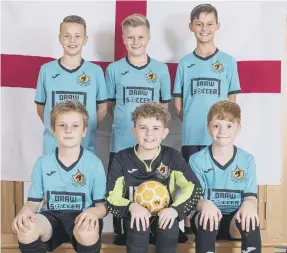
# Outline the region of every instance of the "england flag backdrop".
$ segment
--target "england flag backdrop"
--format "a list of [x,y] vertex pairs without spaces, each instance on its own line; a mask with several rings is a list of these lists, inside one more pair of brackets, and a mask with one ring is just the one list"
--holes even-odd
[[[89,40],[83,51],[83,59],[98,63],[104,70],[109,63],[119,59],[126,54],[121,39],[121,22],[128,14],[139,13],[146,15],[151,23],[151,41],[148,48],[148,54],[152,57],[167,63],[173,80],[179,59],[194,49],[195,41],[188,28],[190,10],[201,2],[190,1],[129,1],[57,2],[20,2],[4,1],[2,5],[2,45],[1,66],[2,76],[1,80],[2,128],[1,136],[2,140],[2,180],[29,181],[33,164],[42,151],[42,139],[43,125],[37,115],[34,99],[38,73],[41,65],[62,55],[62,50],[58,42],[59,24],[65,16],[73,14],[80,15],[86,20]],[[216,36],[216,44],[218,48],[236,57],[242,91],[238,98],[238,102],[242,108],[243,127],[236,144],[253,154],[256,160],[258,180],[259,184],[280,184],[281,168],[281,69],[284,46],[285,21],[287,13],[287,2],[225,2],[212,2],[218,9],[221,27]],[[111,119],[107,117],[98,132],[97,143],[97,152],[106,167],[108,161]],[[181,142],[180,133],[181,123],[172,113],[171,132],[165,143],[179,149]]]

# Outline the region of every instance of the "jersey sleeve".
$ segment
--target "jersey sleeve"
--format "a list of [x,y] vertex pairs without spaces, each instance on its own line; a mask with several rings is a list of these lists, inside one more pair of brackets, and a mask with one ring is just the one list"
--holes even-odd
[[249,162],[247,172],[246,178],[247,176],[245,187],[243,196],[246,197],[252,196],[257,197],[257,185],[256,168],[255,161],[253,157],[252,157]]
[[41,161],[42,160],[38,159],[35,164],[33,170],[31,178],[31,184],[29,190],[28,197],[27,201],[40,202],[43,200],[44,193],[43,184],[43,179],[42,170]]
[[103,165],[101,161],[100,160],[97,164],[96,169],[94,173],[93,190],[93,194],[92,198],[93,200],[93,204],[95,204],[105,202],[106,184],[106,178],[105,171]]
[[125,183],[123,169],[124,167],[122,163],[121,158],[117,153],[114,157],[108,174],[107,191],[106,203],[108,211],[114,215],[115,217],[120,218],[128,217],[129,211],[129,207],[132,202],[129,200],[123,197],[125,192]]
[[179,97],[183,98],[183,68],[181,62],[179,62],[177,69],[175,80],[173,92],[173,96],[175,97]]
[[199,165],[194,158],[194,156],[192,155],[189,160],[189,164],[191,168],[197,177],[201,186],[201,187],[204,193],[207,189],[205,188],[209,188],[206,185],[205,180],[205,176],[204,178],[203,172]]
[[167,103],[171,101],[171,89],[170,91],[171,83],[170,76],[168,68],[166,64],[164,64],[164,68],[160,78],[160,103]]
[[106,82],[107,90],[107,97],[109,101],[115,101],[116,99],[116,92],[115,79],[114,74],[112,70],[111,65],[109,65],[106,70],[105,78]]
[[40,104],[45,105],[46,101],[46,92],[45,87],[46,77],[45,68],[42,66],[39,73],[38,78],[36,91],[35,102],[36,104]]
[[97,86],[97,94],[96,96],[97,104],[99,104],[103,103],[107,101],[107,96],[106,85],[103,70],[98,66],[96,78],[97,78],[96,82]]
[[180,187],[181,193],[175,202],[170,206],[177,210],[178,214],[178,219],[181,220],[185,218],[196,206],[198,202],[202,196],[202,190],[199,182],[195,174],[191,169],[189,165],[185,161],[183,157],[182,157],[180,153],[177,153],[174,158],[173,171],[175,180],[175,184]]
[[232,57],[231,60],[230,65],[228,70],[227,79],[229,86],[229,88],[228,95],[237,94],[241,92],[241,90],[240,86],[238,73],[237,69],[237,65],[236,61],[234,57]]

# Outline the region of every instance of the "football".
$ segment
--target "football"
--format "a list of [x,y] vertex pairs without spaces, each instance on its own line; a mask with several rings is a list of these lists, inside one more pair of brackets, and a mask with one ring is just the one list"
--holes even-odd
[[134,201],[144,207],[147,208],[152,215],[155,215],[168,206],[170,199],[169,193],[166,187],[162,184],[156,181],[146,181],[138,186],[134,193]]

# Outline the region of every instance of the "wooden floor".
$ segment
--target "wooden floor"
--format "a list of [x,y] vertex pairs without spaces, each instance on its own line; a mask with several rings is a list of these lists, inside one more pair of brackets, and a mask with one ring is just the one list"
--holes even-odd
[[[1,253],[20,253],[19,252],[16,236],[11,234],[3,234],[1,239],[2,242],[6,242],[1,245]],[[120,246],[114,245],[112,242],[113,238],[111,234],[107,233],[109,234],[104,234],[102,238],[103,240],[102,246],[101,253],[125,253],[125,246]],[[241,253],[241,246],[240,242],[220,241],[222,242],[217,242],[216,247],[216,253]],[[285,243],[277,243],[276,245],[273,243],[263,243],[262,248],[262,253],[287,252],[285,251],[279,249],[275,249],[276,246],[287,246],[287,242]],[[195,244],[193,240],[191,240],[186,243],[178,245],[177,253],[195,253]],[[60,247],[53,253],[75,253],[75,252],[70,244],[64,244]],[[148,253],[155,253],[155,249],[154,245],[150,245]]]

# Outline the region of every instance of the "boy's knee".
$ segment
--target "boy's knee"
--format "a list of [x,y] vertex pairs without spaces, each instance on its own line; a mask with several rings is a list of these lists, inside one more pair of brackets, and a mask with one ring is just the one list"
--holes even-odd
[[248,236],[248,234],[251,234],[260,233],[260,228],[259,226],[255,226],[255,230],[252,229],[252,223],[250,223],[249,228],[249,232],[243,231],[241,226],[243,225],[237,221],[239,220],[237,220],[236,219],[235,224],[240,233],[242,237],[244,236]]
[[99,238],[99,231],[94,229],[90,231],[87,229],[86,229],[82,231],[75,228],[74,229],[73,233],[75,238],[77,241],[78,242],[83,245],[92,245],[98,242]]
[[30,243],[38,239],[40,235],[39,230],[37,227],[36,223],[31,223],[30,226],[30,228],[25,231],[27,232],[23,232],[17,233],[17,238],[19,242],[26,244]]

